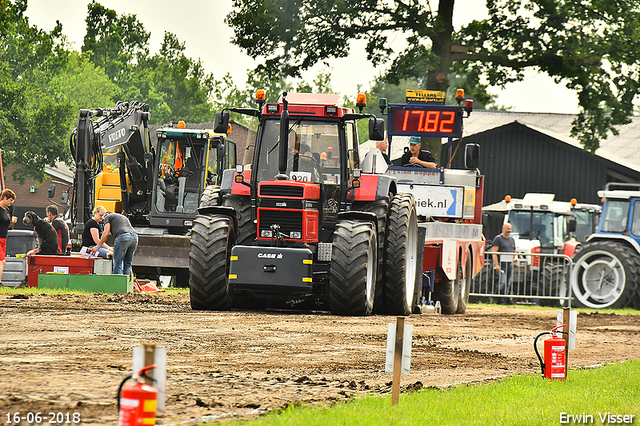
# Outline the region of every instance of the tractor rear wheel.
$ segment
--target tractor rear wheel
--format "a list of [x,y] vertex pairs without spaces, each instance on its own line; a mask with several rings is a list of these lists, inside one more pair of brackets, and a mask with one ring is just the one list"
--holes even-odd
[[[564,265],[547,263],[544,268],[543,274],[544,286],[544,296],[563,297],[567,296],[568,292],[566,278],[566,269]],[[566,300],[540,299],[539,304],[543,306],[554,306],[554,307],[567,305]]]
[[621,243],[596,241],[597,242],[583,244],[583,248],[573,258],[574,264],[569,281],[571,285],[576,307],[603,308],[614,308],[635,307],[638,289],[638,276],[640,276],[640,255],[632,249]]
[[384,292],[385,312],[391,315],[410,315],[417,304],[421,285],[420,275],[422,262],[418,257],[418,232],[416,206],[414,197],[410,194],[397,194],[390,202],[387,229],[387,244],[385,260],[385,288]]
[[364,221],[344,220],[337,223],[334,231],[332,257],[331,261],[329,298],[331,313],[341,315],[370,315],[373,310],[376,288],[377,266],[377,239],[373,223]]
[[212,216],[198,215],[194,221],[191,232],[189,280],[191,308],[195,310],[226,310],[231,307],[232,295],[228,281],[229,255],[231,248],[234,244],[235,234],[233,227],[233,221],[228,217],[216,215]]
[[456,311],[457,314],[465,314],[469,300],[469,295],[472,282],[473,268],[473,260],[471,251],[468,247],[466,254],[466,258],[464,270],[464,278],[462,272],[462,259],[459,259],[458,266],[457,279],[459,282],[459,292],[458,305]]
[[374,304],[374,313],[379,314],[384,313],[384,303],[383,296],[385,277],[385,266],[386,236],[387,218],[389,207],[389,201],[385,199],[369,203],[354,203],[352,210],[358,211],[371,212],[376,214],[377,220],[377,236],[378,254],[377,252],[378,265],[376,285],[376,292]]

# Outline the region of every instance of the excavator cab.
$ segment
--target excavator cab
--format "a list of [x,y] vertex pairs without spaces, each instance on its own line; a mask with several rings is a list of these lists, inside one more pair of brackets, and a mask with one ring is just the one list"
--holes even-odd
[[236,167],[236,144],[224,135],[220,135],[205,129],[186,129],[181,121],[177,127],[164,127],[157,130],[158,141],[156,147],[156,180],[150,225],[164,226],[178,230],[187,226],[183,222],[192,220],[198,208],[203,191],[210,185],[219,185],[223,169]]

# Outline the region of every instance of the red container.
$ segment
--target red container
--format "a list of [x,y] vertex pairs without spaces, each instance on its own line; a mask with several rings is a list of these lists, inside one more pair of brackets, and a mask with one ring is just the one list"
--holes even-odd
[[67,256],[45,255],[34,255],[28,257],[28,280],[27,278],[28,287],[38,287],[38,275],[42,273],[53,272],[56,267],[68,274],[92,274],[94,270],[94,263],[93,259],[80,256]]

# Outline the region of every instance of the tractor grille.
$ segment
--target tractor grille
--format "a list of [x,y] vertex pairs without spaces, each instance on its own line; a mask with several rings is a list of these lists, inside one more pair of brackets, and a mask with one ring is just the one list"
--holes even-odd
[[273,185],[264,185],[264,184],[260,186],[260,192],[259,196],[291,197],[302,198],[304,194],[304,186],[295,186]]
[[262,230],[270,230],[270,226],[273,224],[277,224],[281,227],[279,231],[288,236],[285,238],[290,238],[291,233],[293,230],[302,234],[303,228],[303,211],[295,210],[290,211],[286,210],[274,210],[259,208],[258,213],[259,235],[262,235]]

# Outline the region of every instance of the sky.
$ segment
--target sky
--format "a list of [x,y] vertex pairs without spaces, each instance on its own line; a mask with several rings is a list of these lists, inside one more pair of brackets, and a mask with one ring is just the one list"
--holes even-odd
[[[230,42],[234,33],[223,21],[232,8],[232,0],[187,0],[180,2],[173,0],[99,0],[100,4],[116,11],[118,15],[134,13],[150,34],[150,47],[152,54],[159,50],[165,30],[174,33],[186,47],[186,55],[194,59],[200,58],[206,71],[211,73],[220,81],[228,72],[232,75],[234,83],[239,87],[243,87],[246,79],[246,70],[254,68],[259,64]],[[526,73],[525,82],[508,84],[505,88],[491,88],[491,92],[498,95],[497,104],[521,112],[577,113],[577,95],[565,88],[563,84],[555,84],[549,76],[531,71]],[[52,30],[57,19],[61,22],[71,48],[80,51],[86,30],[87,0],[28,0],[27,15],[31,24],[48,31]],[[356,97],[358,84],[367,89],[374,78],[382,73],[384,67],[376,69],[366,60],[365,42],[353,42],[348,58],[333,59],[329,61],[332,76],[331,87],[342,95]],[[454,12],[454,24],[456,28],[471,20],[487,15],[482,0],[456,0]],[[314,75],[326,68],[318,65],[303,75],[305,81],[312,82]],[[404,49],[404,41],[399,37],[392,42],[392,48],[398,52]]]

